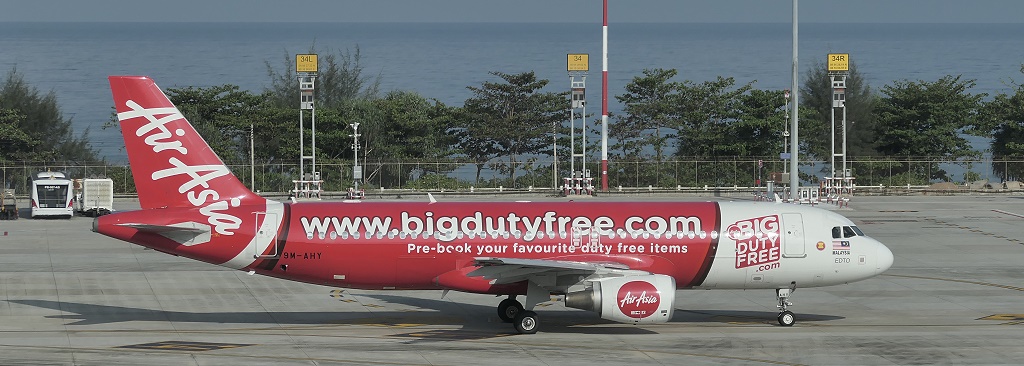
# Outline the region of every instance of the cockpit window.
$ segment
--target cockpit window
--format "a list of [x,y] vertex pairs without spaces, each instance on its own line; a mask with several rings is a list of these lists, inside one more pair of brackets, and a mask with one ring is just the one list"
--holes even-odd
[[841,228],[837,226],[832,228],[832,238],[837,239],[842,238],[841,233]]
[[859,236],[865,236],[865,234],[856,226],[852,226],[853,231]]
[[848,226],[844,226],[843,229],[844,238],[848,238],[852,237],[857,236],[857,233],[854,231],[854,227]]

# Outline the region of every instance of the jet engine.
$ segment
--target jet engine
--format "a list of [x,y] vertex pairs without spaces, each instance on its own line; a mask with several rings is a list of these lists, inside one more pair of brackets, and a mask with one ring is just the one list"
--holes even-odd
[[675,289],[675,279],[665,275],[644,275],[642,276],[629,276],[608,278],[586,282],[582,290],[574,291],[570,290],[565,297],[565,306],[578,309],[592,311],[598,313],[601,318],[618,322],[635,324],[648,323],[664,323],[671,319],[674,311]]

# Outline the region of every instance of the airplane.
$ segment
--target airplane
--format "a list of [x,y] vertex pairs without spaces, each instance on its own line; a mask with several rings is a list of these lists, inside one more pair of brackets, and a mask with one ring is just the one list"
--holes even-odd
[[93,232],[172,254],[265,276],[341,288],[395,290],[450,290],[507,297],[497,305],[497,316],[523,334],[536,333],[541,325],[534,306],[561,297],[566,307],[596,312],[602,319],[631,324],[665,323],[673,317],[677,289],[762,289],[775,291],[780,326],[791,326],[797,322],[789,301],[796,289],[845,284],[870,278],[887,270],[893,263],[893,254],[885,245],[863,233],[852,221],[832,211],[803,205],[761,202],[439,202],[433,199],[423,202],[326,201],[279,202],[259,196],[242,184],[151,79],[143,76],[109,76],[109,80],[138,195],[141,210],[114,213],[94,219]]

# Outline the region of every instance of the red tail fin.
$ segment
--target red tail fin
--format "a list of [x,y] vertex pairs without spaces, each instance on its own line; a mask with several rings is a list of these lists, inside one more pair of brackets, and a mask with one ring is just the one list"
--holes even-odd
[[110,76],[109,79],[120,125],[142,208],[179,207],[195,207],[207,210],[229,210],[240,205],[265,203],[265,200],[254,194],[237,179],[153,81],[145,76]]

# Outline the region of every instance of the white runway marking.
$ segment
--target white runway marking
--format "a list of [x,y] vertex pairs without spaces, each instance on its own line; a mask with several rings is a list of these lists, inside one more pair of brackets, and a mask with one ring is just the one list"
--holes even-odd
[[1020,218],[1024,218],[1024,215],[1014,213],[996,209],[991,210],[994,212],[995,212],[1012,216]]

